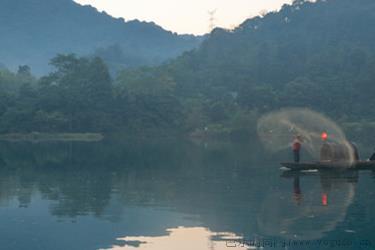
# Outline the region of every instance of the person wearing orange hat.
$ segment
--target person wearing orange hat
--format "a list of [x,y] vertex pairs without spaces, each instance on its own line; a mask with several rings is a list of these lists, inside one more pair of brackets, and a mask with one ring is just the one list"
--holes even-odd
[[323,132],[321,135],[321,140],[322,138],[323,143],[320,150],[320,161],[331,161],[333,156],[332,148],[331,147],[329,143],[327,143],[328,137],[328,136],[327,132]]

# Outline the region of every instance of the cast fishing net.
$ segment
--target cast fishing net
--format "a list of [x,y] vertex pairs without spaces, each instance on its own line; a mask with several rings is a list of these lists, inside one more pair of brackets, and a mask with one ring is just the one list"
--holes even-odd
[[[354,161],[354,150],[352,146],[348,141],[344,133],[338,125],[330,119],[323,115],[308,109],[296,108],[285,109],[267,114],[263,116],[258,120],[257,131],[259,137],[266,149],[275,152],[290,148],[292,142],[297,136],[301,138],[302,142],[302,148],[308,152],[315,160],[322,160],[322,158],[340,160],[351,163]],[[322,154],[322,147],[328,147],[327,155]]]

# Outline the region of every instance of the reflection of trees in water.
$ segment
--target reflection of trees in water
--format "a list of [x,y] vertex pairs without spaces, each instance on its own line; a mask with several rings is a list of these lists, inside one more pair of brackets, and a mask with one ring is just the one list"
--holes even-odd
[[25,169],[25,172],[20,172],[18,176],[14,175],[15,171],[8,170],[3,167],[0,170],[0,204],[6,204],[12,202],[16,198],[18,201],[19,207],[27,207],[31,202],[31,198],[34,188],[35,182],[31,181],[28,175],[32,172]]
[[66,217],[74,217],[82,215],[86,215],[91,213],[99,217],[103,212],[110,200],[111,184],[111,180],[110,175],[104,172],[97,173],[85,170],[85,171],[66,174],[62,179],[58,178],[55,182],[55,184],[58,188],[58,198],[54,200],[59,202],[51,207],[51,213],[57,216]]
[[[250,148],[241,146],[235,147],[229,144],[214,143],[207,146],[195,145],[186,142],[166,141],[161,142],[157,140],[144,142],[108,142],[88,144],[84,143],[43,143],[39,144],[23,143],[0,143],[0,150],[4,156],[6,166],[0,169],[1,180],[0,201],[9,200],[16,197],[19,201],[20,206],[28,206],[32,199],[32,195],[37,191],[41,193],[43,198],[53,201],[50,212],[55,215],[62,217],[72,217],[89,214],[101,216],[111,202],[120,202],[124,205],[145,205],[149,204],[178,207],[185,211],[199,212],[196,206],[208,207],[212,204],[225,204],[232,201],[227,199],[233,184],[222,185],[221,181],[232,182],[236,180],[236,176],[241,175],[240,170],[248,167],[250,160],[254,155],[248,153]],[[233,171],[232,176],[227,176],[228,168],[239,168]],[[241,152],[240,158],[237,151]]]
[[[280,181],[276,167],[261,166],[260,151],[247,145],[216,144],[200,145],[172,141],[124,142],[105,142],[101,143],[87,144],[83,143],[61,144],[16,144],[8,145],[0,144],[0,149],[7,166],[0,168],[0,203],[17,198],[22,206],[27,206],[36,192],[40,192],[44,199],[53,201],[50,210],[53,215],[71,218],[88,214],[115,221],[120,221],[124,206],[144,206],[173,208],[179,212],[189,214],[213,231],[227,231],[252,238],[257,231],[257,227],[267,235],[280,235],[281,228],[285,228],[289,231],[314,230],[314,228],[301,228],[300,224],[309,225],[309,221],[316,219],[323,213],[326,223],[321,225],[321,232],[311,234],[319,235],[334,228],[337,223],[343,220],[349,203],[345,204],[353,184],[345,182],[342,178],[332,179],[328,178],[324,186],[331,189],[328,207],[321,207],[320,198],[315,196],[315,191],[320,196],[321,184],[318,178],[313,177],[306,184],[306,178],[301,178],[301,186],[303,194],[302,202],[317,199],[317,203],[306,203],[297,208],[295,204],[286,203],[280,198],[290,199],[291,189],[274,190]],[[276,217],[268,216],[268,212],[272,213],[280,205],[279,213]],[[267,218],[269,222],[259,222],[255,216]],[[278,219],[277,225],[272,225],[272,219]],[[315,218],[307,217],[314,212]],[[259,157],[259,163],[253,163]],[[344,191],[337,193],[338,188]],[[265,203],[273,206],[260,205]],[[291,179],[288,187],[292,186]]]
[[7,166],[0,169],[1,183],[3,184],[0,191],[0,200],[3,200],[7,195],[9,200],[16,196],[19,201],[20,206],[27,206],[31,201],[33,193],[39,191],[45,199],[57,201],[51,208],[51,213],[60,216],[67,216],[72,217],[91,213],[99,215],[107,204],[110,198],[111,182],[110,173],[97,167],[88,168],[97,158],[92,147],[81,147],[81,145],[74,145],[71,151],[72,145],[66,144],[40,144],[18,143],[16,144],[2,144],[0,148],[3,153]]
[[3,158],[1,152],[0,154],[0,167],[4,167],[6,164]]
[[73,217],[90,213],[100,215],[110,199],[111,182],[106,179],[105,173],[96,173],[88,171],[69,172],[52,170],[39,170],[35,171],[21,170],[1,170],[0,171],[1,178],[0,195],[0,202],[5,202],[17,197],[20,207],[27,207],[32,201],[32,197],[35,192],[40,192],[43,198],[58,202],[51,207],[51,213],[58,216],[66,216]]

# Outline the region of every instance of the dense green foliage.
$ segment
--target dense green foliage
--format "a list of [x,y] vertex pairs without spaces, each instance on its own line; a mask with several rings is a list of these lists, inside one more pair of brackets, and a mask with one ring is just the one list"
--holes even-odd
[[[48,75],[38,79],[32,77],[27,66],[21,66],[16,74],[6,70],[0,70],[0,87],[1,91],[0,116],[0,132],[5,133],[30,132],[34,131],[45,132],[85,132],[89,131],[98,132],[116,131],[127,129],[134,131],[149,129],[157,129],[176,128],[181,125],[182,117],[181,104],[174,92],[175,83],[165,75],[156,75],[155,70],[149,68],[151,77],[147,79],[138,79],[137,72],[124,71],[115,83],[111,78],[108,69],[101,58],[80,58],[74,55],[59,55],[52,60],[51,64],[55,70]],[[146,68],[139,71],[144,73]]]
[[[375,43],[375,30],[368,27],[375,22],[375,3],[370,0],[333,0],[313,2],[298,0],[291,5],[286,5],[278,12],[248,20],[235,29],[230,31],[219,29],[214,30],[200,48],[185,54],[166,65],[159,67],[156,71],[175,82],[175,95],[179,97],[187,112],[184,125],[190,129],[207,127],[211,130],[231,130],[252,127],[257,115],[284,107],[308,107],[328,115],[342,122],[353,121],[360,122],[364,120],[371,121],[375,114],[375,103],[373,97],[375,90]],[[150,79],[150,72],[145,70],[142,74],[137,74],[137,78]]]
[[51,61],[56,71],[37,81],[31,77],[28,68],[21,68],[16,75],[3,69],[0,78],[0,86],[3,90],[0,104],[1,132],[44,131],[71,131],[88,132],[125,130],[134,131],[144,131],[148,129],[167,129],[171,131],[191,132],[198,137],[210,132],[233,133],[252,132],[259,114],[283,107],[308,107],[324,113],[342,122],[372,121],[375,114],[375,104],[373,97],[375,90],[375,31],[369,27],[375,22],[375,3],[371,0],[333,0],[312,2],[297,0],[291,5],[286,5],[278,12],[248,20],[233,31],[215,29],[198,49],[186,53],[172,61],[157,67],[145,67],[123,70],[115,79],[111,79],[107,66],[99,58],[81,58],[71,55],[59,55]]
[[[198,50],[186,53],[165,68],[177,83],[179,94],[193,96],[203,95],[214,103],[223,103],[228,100],[227,108],[234,103],[245,109],[256,109],[263,112],[286,106],[297,106],[310,107],[338,118],[349,116],[356,119],[371,118],[375,115],[375,103],[373,99],[375,77],[374,73],[375,65],[375,30],[368,27],[375,22],[375,2],[368,0],[339,0],[319,1],[315,3],[300,1],[295,1],[292,6],[284,6],[280,12],[272,13],[246,21],[239,27],[232,31],[216,29]],[[236,99],[231,101],[230,97],[234,92]]]
[[59,53],[75,53],[79,55],[85,55],[94,54],[103,58],[113,70],[123,67],[128,67],[142,65],[154,65],[179,55],[184,51],[197,47],[203,38],[192,36],[181,36],[165,30],[153,23],[134,21],[125,21],[121,19],[115,19],[104,12],[100,13],[93,7],[80,5],[71,0],[29,0],[25,1],[1,0],[0,17],[0,62],[13,69],[22,64],[30,65],[33,71],[39,75],[49,72],[48,61]]

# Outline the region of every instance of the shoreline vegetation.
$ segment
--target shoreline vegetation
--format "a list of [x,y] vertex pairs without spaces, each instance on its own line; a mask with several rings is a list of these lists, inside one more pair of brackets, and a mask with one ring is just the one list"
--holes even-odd
[[[294,0],[292,5],[284,5],[280,11],[270,13],[261,18],[249,19],[232,32],[216,28],[199,48],[158,66],[119,69],[116,75],[111,74],[110,68],[102,58],[70,54],[60,54],[50,60],[51,72],[36,78],[28,65],[20,65],[16,73],[6,69],[0,69],[0,134],[37,132],[46,133],[61,133],[100,132],[109,136],[114,133],[122,133],[128,136],[155,137],[168,137],[189,135],[194,138],[221,137],[253,141],[256,136],[257,121],[262,115],[286,108],[307,108],[325,115],[343,127],[351,141],[361,141],[362,136],[370,145],[374,143],[374,128],[372,124],[375,116],[375,104],[373,96],[375,89],[375,45],[375,32],[368,32],[367,23],[375,23],[375,6],[372,0],[365,0],[359,5],[351,0],[315,1]],[[30,136],[11,136],[10,138],[26,138]],[[351,20],[348,26],[341,20]],[[52,139],[57,136],[45,136]]]
[[55,141],[64,141],[66,142],[70,141],[81,142],[97,142],[103,140],[104,138],[103,134],[97,133],[45,133],[33,132],[31,133],[18,133],[0,134],[0,141],[8,141],[12,142],[23,141],[42,142]]
[[[158,129],[137,131],[132,131],[130,134],[139,138],[160,137],[183,137],[191,139],[235,139],[242,138],[242,140],[248,139],[256,137],[256,120],[254,120],[247,127],[242,124],[242,126],[237,127],[232,124],[227,125],[219,124],[209,124],[208,126],[190,131],[181,132],[179,133],[173,130]],[[40,132],[16,133],[4,133],[0,134],[0,141],[32,141],[37,142],[60,141],[95,142],[102,141],[105,137],[109,138],[113,138],[113,135],[124,137],[128,137],[129,133],[124,134],[116,132],[110,133],[105,133],[87,132],[83,133],[69,132]],[[361,121],[359,122],[339,122],[340,126],[351,140],[358,141],[372,142],[374,138],[371,133],[375,128],[375,122],[369,121]]]

